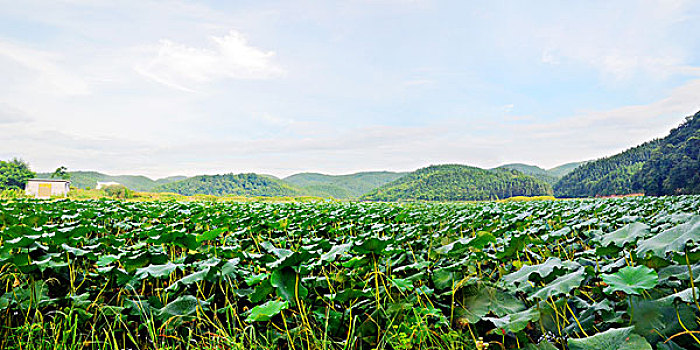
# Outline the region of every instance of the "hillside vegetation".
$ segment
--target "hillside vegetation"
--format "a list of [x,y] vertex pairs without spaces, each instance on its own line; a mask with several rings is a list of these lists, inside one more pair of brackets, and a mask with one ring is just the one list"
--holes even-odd
[[645,194],[654,195],[700,194],[700,111],[693,116],[687,118],[685,122],[670,133],[652,153],[649,159],[645,162],[640,171],[635,174],[633,180],[636,187],[642,189]]
[[630,194],[640,191],[633,185],[633,177],[642,167],[645,162],[650,159],[654,150],[659,144],[659,140],[654,140],[612,156],[596,160],[579,167],[565,176],[554,185],[555,194],[559,197],[586,197]]
[[373,201],[396,201],[413,200],[446,201],[487,200],[506,198],[516,196],[539,196],[552,194],[552,189],[550,185],[533,177],[514,170],[502,169],[489,170],[462,165],[451,164],[431,166],[414,171],[361,197],[361,199]]
[[273,177],[251,173],[244,174],[206,175],[197,176],[159,186],[153,189],[156,192],[170,192],[188,196],[198,194],[222,196],[228,195],[243,196],[295,196],[306,195],[302,190]]
[[559,197],[576,197],[620,195],[642,192],[648,195],[700,194],[700,111],[693,116],[688,117],[683,124],[672,130],[667,137],[650,141],[615,155],[590,162],[575,169],[554,185],[555,194]]
[[[116,182],[121,184],[134,191],[150,191],[158,186],[187,178],[182,176],[176,176],[164,178],[156,180],[151,179],[145,176],[135,175],[122,175],[114,176],[92,171],[73,171],[68,173],[70,176],[71,186],[82,189],[95,188],[98,182]],[[36,177],[43,178],[48,178],[53,174],[49,173],[39,173]]]
[[397,172],[379,171],[381,172],[363,172],[345,175],[328,175],[316,173],[300,173],[282,179],[286,182],[299,187],[309,195],[323,197],[332,197],[340,199],[347,199],[356,198],[378,187],[395,180],[406,174]]

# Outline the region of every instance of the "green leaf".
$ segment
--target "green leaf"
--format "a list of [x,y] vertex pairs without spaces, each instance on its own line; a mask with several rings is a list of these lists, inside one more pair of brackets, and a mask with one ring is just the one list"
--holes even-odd
[[529,297],[530,300],[535,299],[545,300],[551,297],[563,294],[567,294],[579,287],[585,278],[585,269],[583,267],[577,271],[569,273],[558,278],[548,284]]
[[321,256],[321,260],[324,261],[331,261],[329,262],[335,261],[336,258],[344,254],[351,249],[352,245],[350,244],[341,244],[339,245],[334,245],[329,252],[326,253]]
[[651,252],[657,256],[663,257],[670,252],[683,252],[687,244],[691,242],[698,244],[700,241],[700,216],[696,215],[692,219],[685,223],[662,232],[650,238],[640,241],[637,248],[637,252],[640,256],[644,256],[646,252]]
[[599,242],[602,247],[606,247],[612,245],[619,247],[623,247],[627,244],[636,242],[640,238],[645,237],[649,235],[649,226],[645,224],[637,222],[628,224],[617,230],[599,237]]
[[485,246],[490,243],[496,243],[496,238],[489,232],[484,231],[480,231],[473,237],[469,237],[461,238],[453,242],[438,248],[435,251],[440,254],[444,254],[453,253],[458,254],[469,248],[481,249]]
[[485,317],[484,320],[491,322],[499,329],[502,329],[506,331],[516,333],[521,331],[526,328],[529,323],[535,321],[539,320],[540,316],[539,310],[533,308],[515,313],[511,313],[499,318],[489,317]]
[[436,289],[441,290],[448,289],[452,290],[456,277],[456,273],[452,271],[445,269],[439,269],[434,271],[432,275],[432,279]]
[[278,314],[283,310],[288,308],[289,305],[287,301],[269,301],[264,304],[256,306],[250,311],[250,315],[246,318],[246,322],[253,322],[268,321],[274,316]]
[[529,282],[531,275],[535,274],[544,279],[556,270],[564,269],[565,268],[570,269],[579,268],[578,264],[569,261],[563,262],[558,258],[554,257],[549,257],[543,264],[533,265],[526,265],[522,267],[517,271],[504,276],[503,279],[506,283],[519,287],[518,289],[529,286]]
[[174,264],[170,261],[165,264],[159,265],[150,265],[146,267],[137,269],[135,275],[136,278],[140,280],[148,277],[149,276],[156,278],[164,278],[169,277],[177,268],[182,268],[182,264]]
[[395,279],[391,279],[391,284],[402,292],[408,291],[412,291],[414,288],[413,284],[410,280],[394,278]]
[[605,288],[605,293],[612,293],[616,291],[620,291],[628,294],[639,295],[644,290],[650,289],[656,286],[658,282],[658,276],[655,271],[643,265],[640,265],[635,267],[627,266],[622,268],[614,274],[603,274],[602,277],[603,281],[609,286]]
[[[693,292],[692,288],[688,288],[681,291],[656,300],[663,305],[671,305],[676,303],[680,301],[687,303],[694,303]],[[700,299],[700,287],[695,287],[695,297]]]
[[642,337],[632,333],[634,327],[626,327],[628,328],[612,329],[608,330],[590,337],[576,339],[572,338],[568,339],[568,345],[570,350],[652,350],[651,345]]
[[222,233],[226,232],[228,230],[225,228],[218,228],[218,229],[207,231],[201,234],[196,236],[196,243],[200,243],[204,241],[212,240],[219,237]]
[[298,290],[298,298],[301,299],[305,298],[308,294],[308,290],[303,286],[297,273],[291,267],[287,267],[282,269],[276,270],[271,274],[270,281],[271,285],[275,287],[277,295],[281,296],[293,306],[296,305],[297,295],[296,296]]
[[160,316],[165,319],[176,316],[181,317],[194,315],[197,311],[197,308],[203,308],[207,306],[208,302],[200,300],[195,297],[191,295],[185,295],[179,297],[173,301],[169,303],[159,310]]
[[470,323],[476,323],[489,313],[493,313],[496,316],[501,316],[518,313],[525,308],[522,302],[507,292],[490,287],[484,287],[479,289],[477,293],[466,298],[464,302],[464,307],[459,316]]
[[389,237],[381,238],[372,237],[361,242],[356,242],[352,249],[355,252],[359,254],[368,254],[372,253],[377,254],[381,254],[385,253],[386,247],[391,243]]

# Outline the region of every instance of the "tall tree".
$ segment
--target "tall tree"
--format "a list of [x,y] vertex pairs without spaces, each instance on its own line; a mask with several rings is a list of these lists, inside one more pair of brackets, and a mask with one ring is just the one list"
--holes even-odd
[[0,190],[11,189],[23,189],[27,181],[31,178],[35,176],[34,172],[30,170],[29,165],[21,159],[16,158],[10,161],[0,161]]
[[71,175],[71,174],[67,172],[67,168],[65,166],[61,166],[58,168],[52,173],[51,178],[59,178],[67,180],[70,179]]

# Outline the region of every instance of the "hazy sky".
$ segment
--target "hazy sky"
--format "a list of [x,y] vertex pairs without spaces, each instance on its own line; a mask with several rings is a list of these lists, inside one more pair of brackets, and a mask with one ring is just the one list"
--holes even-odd
[[112,174],[141,174],[153,176],[256,172],[282,176],[306,170],[337,174],[368,170],[411,170],[432,164],[455,163],[491,167],[510,162],[525,162],[545,167],[606,156],[664,134],[700,108],[700,1],[433,1],[425,0],[307,1],[115,1],[83,0],[58,1],[0,0],[0,159],[23,157],[36,171],[51,171],[62,164],[73,170],[96,170]]

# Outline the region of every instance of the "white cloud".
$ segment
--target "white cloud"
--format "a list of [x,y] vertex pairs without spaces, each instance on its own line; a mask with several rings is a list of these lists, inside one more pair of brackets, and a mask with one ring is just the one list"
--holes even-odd
[[264,51],[250,45],[242,34],[232,29],[226,36],[210,36],[210,48],[202,48],[192,47],[169,40],[162,40],[156,45],[146,47],[146,51],[156,55],[147,63],[136,67],[137,72],[155,81],[168,86],[187,91],[194,91],[193,85],[210,82],[221,79],[265,79],[280,76],[285,71],[271,60],[275,55],[275,51]]
[[541,47],[540,62],[555,65],[570,63],[583,63],[600,71],[604,77],[615,80],[625,80],[640,74],[662,79],[673,74],[681,74],[687,58],[686,49],[678,38],[678,23],[689,20],[687,6],[691,3],[683,1],[620,2],[588,2],[564,7],[558,7],[556,11],[533,15],[520,25],[523,30],[537,40],[537,44]]
[[[85,80],[62,67],[60,63],[62,57],[55,53],[33,49],[11,43],[0,39],[0,59],[3,58],[12,62],[31,71],[30,75],[26,77],[29,81],[24,82],[24,86],[29,86],[34,93],[43,92],[58,95],[84,95],[90,93],[88,84]],[[16,72],[8,71],[7,74],[15,74]]]

